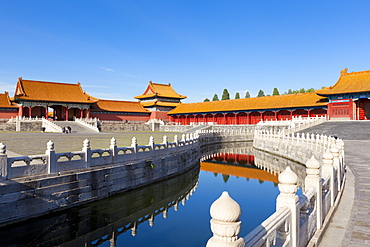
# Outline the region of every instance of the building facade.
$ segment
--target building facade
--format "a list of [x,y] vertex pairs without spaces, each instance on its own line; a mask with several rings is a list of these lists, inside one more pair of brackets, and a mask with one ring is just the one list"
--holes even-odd
[[159,119],[164,121],[168,121],[169,117],[168,112],[176,108],[181,102],[181,100],[187,98],[186,96],[178,94],[172,87],[171,84],[162,84],[154,83],[150,80],[149,84],[143,94],[135,97],[137,99],[139,99],[142,105],[151,112],[151,119]]
[[170,84],[164,84],[154,83],[150,81],[143,94],[134,97],[140,101],[127,101],[105,100],[92,97],[82,90],[80,83],[72,84],[18,79],[14,96],[11,100],[8,93],[0,94],[0,118],[6,119],[17,116],[51,118],[55,120],[71,120],[75,117],[95,117],[101,120],[118,121],[138,121],[143,122],[152,119],[157,119],[181,125],[216,124],[256,124],[262,120],[288,120],[298,116],[306,117],[325,116],[329,119],[370,120],[370,71],[350,72],[345,69],[341,71],[340,77],[335,85],[308,93],[295,94],[217,101],[194,103],[180,103],[186,96],[178,94]]
[[73,120],[74,117],[90,117],[90,111],[91,105],[97,102],[97,99],[85,93],[82,89],[80,83],[74,84],[27,80],[19,78],[17,84],[13,101],[19,105],[19,110],[18,112],[19,116],[32,117],[43,117],[47,118],[51,116],[56,120]]
[[326,111],[327,99],[312,92],[310,93],[292,94],[273,96],[240,99],[183,104],[180,105],[169,113],[171,121],[181,125],[202,124],[256,124],[262,120],[288,120],[298,116],[306,117],[326,115]]
[[328,106],[328,115],[329,119],[361,120],[370,120],[370,71],[364,71],[348,73],[348,68],[341,71],[340,78],[334,86],[315,91],[317,94],[328,98],[329,101]]
[[8,119],[16,117],[18,115],[18,111],[19,107],[18,105],[12,102],[11,101],[8,92],[4,92],[4,94],[0,94],[0,119]]

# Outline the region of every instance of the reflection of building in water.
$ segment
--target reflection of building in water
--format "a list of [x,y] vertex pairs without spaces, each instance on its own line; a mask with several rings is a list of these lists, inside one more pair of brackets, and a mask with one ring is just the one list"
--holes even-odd
[[211,162],[201,162],[201,170],[215,173],[219,173],[225,175],[230,175],[240,177],[250,178],[259,180],[264,181],[269,181],[274,183],[278,183],[278,179],[277,175],[274,175],[266,171],[256,168],[258,167],[251,168],[253,167],[247,167],[231,165],[227,165],[219,164]]
[[[97,246],[107,241],[110,241],[110,246],[115,246],[117,236],[127,231],[131,230],[133,235],[138,234],[138,226],[143,222],[148,221],[149,225],[153,226],[155,221],[155,217],[162,214],[165,219],[169,210],[172,206],[176,212],[179,204],[185,205],[187,201],[194,192],[198,184],[199,168],[198,166],[183,174],[173,178],[125,193],[76,208],[69,209],[67,212],[36,220],[31,222],[8,226],[0,229],[1,246]],[[16,238],[8,237],[10,236],[17,236]]]
[[204,170],[222,174],[253,178],[260,180],[275,182],[277,183],[277,175],[284,171],[287,166],[290,166],[293,171],[297,174],[299,179],[298,184],[299,186],[303,186],[303,181],[306,175],[306,170],[305,166],[287,159],[254,149],[251,142],[237,142],[233,143],[226,143],[202,147],[202,161],[207,161],[201,163],[201,169]]

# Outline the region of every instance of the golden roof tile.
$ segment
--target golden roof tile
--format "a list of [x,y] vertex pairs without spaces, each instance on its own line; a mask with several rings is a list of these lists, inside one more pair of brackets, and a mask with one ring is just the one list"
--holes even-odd
[[345,69],[341,71],[341,75],[336,84],[330,87],[319,90],[316,90],[316,93],[320,95],[326,95],[343,94],[347,93],[366,92],[370,92],[370,70],[366,71],[355,72],[347,73],[347,69]]
[[135,112],[146,113],[150,113],[150,111],[146,109],[142,106],[140,102],[126,101],[105,100],[100,99],[96,104],[92,105],[92,107],[91,111],[102,111],[123,112]]
[[280,109],[304,107],[323,106],[327,105],[326,98],[318,95],[314,92],[308,92],[310,93],[289,94],[281,95],[250,98],[238,99],[230,100],[214,101],[195,103],[182,103],[177,107],[168,113],[169,114],[198,113],[215,112],[241,111],[250,110]]
[[15,100],[43,101],[54,102],[59,102],[82,103],[92,103],[96,102],[96,99],[82,91],[80,83],[74,84],[64,83],[48,82],[42,81],[24,80],[20,77],[18,80],[14,97]]
[[4,94],[0,94],[0,107],[3,108],[18,108],[18,106],[11,102],[10,98],[9,97],[8,92],[5,91]]
[[144,93],[142,95],[136,96],[133,98],[140,99],[154,97],[161,97],[172,98],[183,99],[188,97],[179,94],[175,92],[170,83],[168,84],[162,84],[154,83],[151,81],[150,81],[148,86]]

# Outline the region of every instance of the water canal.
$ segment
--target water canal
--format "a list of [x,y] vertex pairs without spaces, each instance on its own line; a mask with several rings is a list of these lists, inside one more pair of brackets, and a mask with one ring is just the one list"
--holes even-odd
[[[20,223],[0,229],[1,246],[149,246],[183,246],[205,246],[207,241],[212,235],[209,222],[210,218],[209,210],[212,203],[226,190],[240,205],[242,209],[242,227],[240,236],[244,236],[275,211],[275,203],[278,193],[277,176],[256,167],[256,162],[277,162],[275,158],[261,156],[257,157],[250,144],[243,143],[224,146],[218,146],[209,147],[202,151],[209,154],[209,159],[202,162],[191,170],[177,177],[163,181],[77,208],[42,218]],[[285,160],[282,168],[287,165]]]

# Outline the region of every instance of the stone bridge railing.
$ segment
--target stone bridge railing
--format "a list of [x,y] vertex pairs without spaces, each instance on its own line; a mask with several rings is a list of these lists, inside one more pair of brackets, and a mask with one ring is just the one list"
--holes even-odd
[[201,146],[227,142],[239,142],[252,141],[254,136],[255,130],[254,126],[235,126],[235,128],[231,128],[223,127],[212,129],[202,130],[196,133],[199,135]]
[[136,137],[132,138],[132,143],[130,147],[117,147],[115,138],[111,139],[110,147],[106,149],[90,149],[90,141],[86,139],[83,143],[82,151],[78,151],[61,153],[56,153],[54,149],[54,144],[51,140],[47,144],[46,154],[15,157],[7,157],[6,150],[6,146],[0,142],[0,152],[1,180],[42,175],[53,174],[82,169],[87,169],[100,166],[102,167],[117,163],[128,163],[148,159],[154,159],[165,155],[169,155],[193,148],[199,147],[198,136],[191,134],[183,135],[181,141],[175,136],[173,142],[168,142],[167,136],[163,136],[163,142],[155,144],[153,137],[150,137],[148,145],[138,145]]
[[169,142],[165,135],[161,143],[155,143],[151,136],[148,145],[138,145],[136,138],[132,138],[132,144],[128,147],[117,147],[116,141],[113,137],[108,149],[91,149],[89,140],[85,140],[81,151],[59,153],[55,152],[53,142],[49,141],[45,154],[16,157],[7,157],[5,144],[0,144],[0,171],[2,187],[0,185],[0,211],[4,213],[0,215],[0,225],[22,220],[42,215],[47,212],[61,210],[108,197],[123,192],[156,182],[185,172],[199,164],[200,152],[198,136],[191,134],[181,136],[181,141],[175,137],[173,142]]
[[298,189],[298,176],[288,167],[279,176],[279,186],[280,194],[277,199],[276,212],[263,222],[243,239],[238,236],[240,223],[237,224],[239,216],[234,213],[239,211],[230,197],[224,195],[215,201],[215,205],[225,205],[219,209],[223,213],[216,213],[213,208],[213,222],[211,219],[211,229],[214,235],[208,242],[206,246],[219,246],[223,243],[230,246],[305,246],[317,242],[320,236],[324,221],[328,219],[333,212],[340,198],[345,180],[344,149],[344,144],[342,140],[331,137],[299,134],[288,136],[282,132],[263,130],[257,130],[254,137],[254,147],[267,152],[290,159],[305,165],[307,174],[304,180],[303,193],[299,197],[296,193]]

